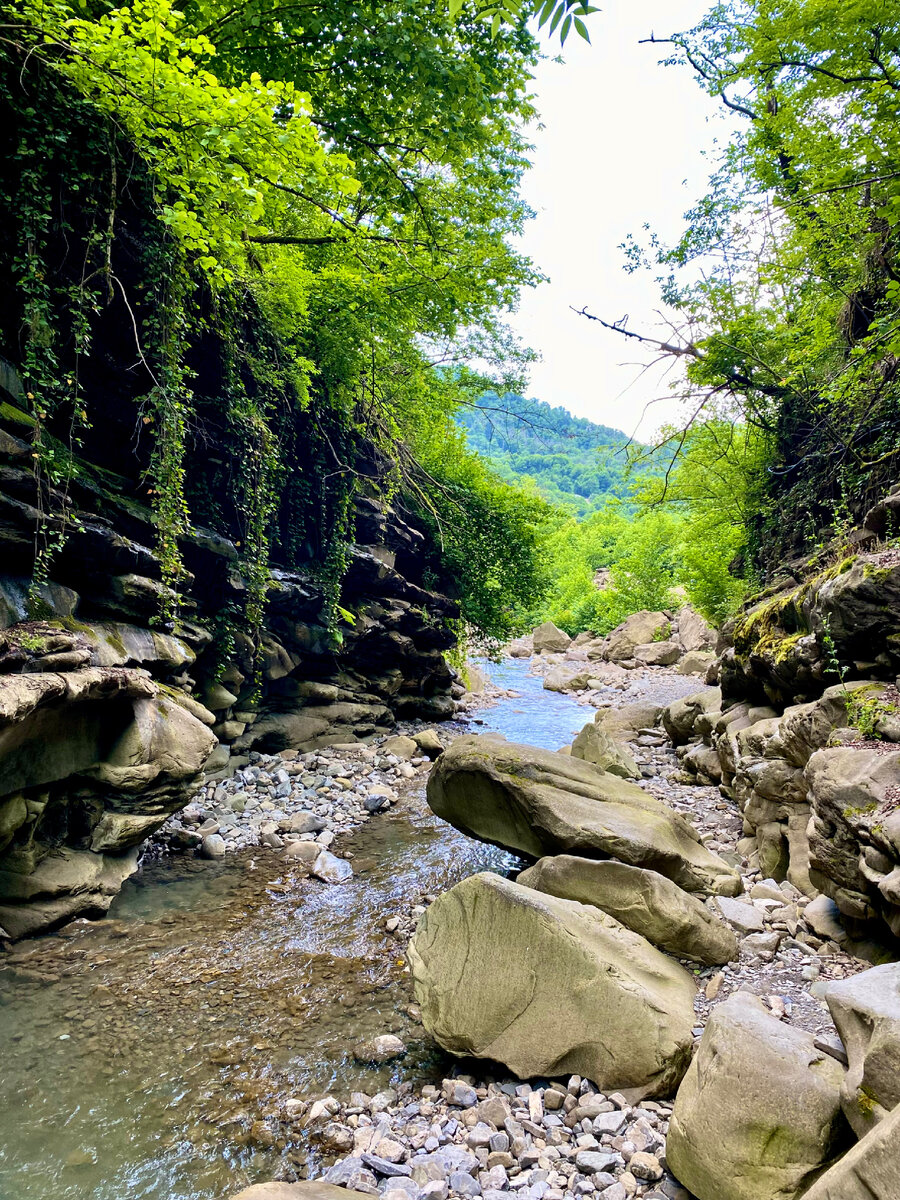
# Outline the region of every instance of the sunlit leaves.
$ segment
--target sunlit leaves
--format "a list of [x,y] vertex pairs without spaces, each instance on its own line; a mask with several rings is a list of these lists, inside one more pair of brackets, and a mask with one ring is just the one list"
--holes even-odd
[[217,51],[206,36],[192,31],[171,0],[136,0],[131,6],[113,9],[93,20],[79,16],[63,0],[47,5],[22,0],[21,15],[30,24],[44,49],[57,51],[52,61],[99,109],[125,130],[148,163],[159,183],[160,216],[176,237],[187,256],[215,282],[227,282],[244,264],[248,237],[271,228],[286,210],[285,195],[309,195],[311,219],[321,221],[315,203],[327,205],[359,190],[346,157],[327,152],[310,117],[308,99],[287,81],[265,81],[256,72],[229,87],[208,69]]
[[[487,5],[479,4],[475,0],[477,16],[491,22],[492,35],[496,36],[503,24],[514,25],[524,19],[536,16],[538,29],[546,29],[551,37],[559,27],[560,43],[564,44],[572,28],[586,41],[591,41],[583,18],[601,10],[582,0],[497,0]],[[466,6],[468,0],[447,0],[451,17],[457,18]]]

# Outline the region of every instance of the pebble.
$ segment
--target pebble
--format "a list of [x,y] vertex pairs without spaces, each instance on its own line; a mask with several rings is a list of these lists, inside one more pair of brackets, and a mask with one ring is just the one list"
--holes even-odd
[[219,859],[224,857],[226,853],[226,844],[224,838],[217,833],[211,833],[203,837],[200,850],[202,857],[209,859]]
[[[203,784],[182,811],[169,818],[151,841],[157,853],[196,844],[202,857],[218,858],[253,845],[283,851],[289,857],[304,857],[293,849],[302,838],[326,849],[341,833],[349,833],[377,813],[384,812],[398,801],[398,786],[430,765],[422,756],[408,763],[378,752],[378,747],[362,743],[301,754],[290,752],[294,758],[252,752],[250,762],[238,768],[230,778]],[[217,838],[210,853],[204,846],[207,838]]]
[[357,1061],[365,1063],[384,1063],[406,1055],[407,1047],[401,1039],[391,1034],[384,1034],[356,1044],[353,1048],[353,1054]]

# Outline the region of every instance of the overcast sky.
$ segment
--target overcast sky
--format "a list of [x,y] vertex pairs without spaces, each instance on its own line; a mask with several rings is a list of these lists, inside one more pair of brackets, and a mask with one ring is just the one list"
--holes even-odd
[[[534,168],[526,176],[523,192],[537,215],[528,228],[522,244],[551,282],[525,294],[511,325],[543,358],[531,370],[529,394],[600,423],[635,433],[646,402],[669,392],[658,371],[638,378],[643,353],[633,345],[570,311],[571,304],[613,321],[629,314],[629,328],[651,332],[659,304],[657,287],[650,272],[626,275],[620,243],[647,223],[665,239],[674,240],[682,227],[682,214],[705,190],[714,138],[727,132],[717,105],[701,91],[688,70],[656,65],[667,48],[638,44],[642,37],[667,35],[690,27],[709,7],[708,0],[609,0],[589,21],[592,46],[572,35],[564,48],[565,63],[543,62],[537,70],[536,94],[544,128],[532,131]],[[651,407],[638,432],[645,438],[679,411],[672,398]]]

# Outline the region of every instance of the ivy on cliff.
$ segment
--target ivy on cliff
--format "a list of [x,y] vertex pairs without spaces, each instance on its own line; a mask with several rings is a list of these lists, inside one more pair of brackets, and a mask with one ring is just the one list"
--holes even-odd
[[[374,470],[359,463],[363,446],[375,443],[384,492],[422,498],[418,435],[445,419],[444,398],[435,410],[435,370],[474,358],[496,362],[503,384],[525,356],[507,337],[498,316],[537,275],[512,242],[528,213],[517,193],[528,150],[521,129],[532,113],[527,89],[537,47],[521,22],[493,33],[478,17],[456,19],[427,3],[281,5],[137,0],[127,5],[14,2],[1,34],[9,59],[12,111],[32,104],[38,74],[61,81],[97,114],[98,134],[107,141],[109,165],[102,178],[70,188],[95,207],[104,245],[79,288],[88,310],[119,306],[133,330],[143,391],[134,397],[136,430],[153,441],[143,487],[154,508],[163,578],[172,598],[163,617],[175,619],[182,578],[181,545],[195,507],[241,545],[251,624],[259,628],[273,538],[284,555],[305,546],[324,575],[338,582],[350,537],[351,494]],[[53,371],[65,372],[74,347],[70,335],[42,335],[35,319],[4,339],[25,367],[33,413],[47,412]],[[141,201],[148,222],[138,248],[141,265],[131,276],[117,267],[118,208],[131,184],[133,162],[148,185]],[[27,306],[41,303],[42,286],[60,268],[20,223],[16,281]],[[235,351],[224,365],[218,399],[201,395],[196,349],[212,336]],[[193,447],[212,429],[233,446],[235,469],[202,465]],[[331,541],[308,537],[314,508],[332,524]],[[90,395],[56,415],[57,434],[75,409],[90,420]],[[43,343],[55,345],[55,359],[37,372],[28,365]],[[68,306],[59,295],[44,317],[59,327]],[[318,462],[319,478],[304,486],[306,450]],[[49,208],[37,223],[60,233],[60,213]],[[62,106],[50,122],[58,133],[66,127]],[[37,169],[37,189],[52,187]],[[66,179],[80,179],[75,162]],[[81,344],[89,349],[89,320]]]

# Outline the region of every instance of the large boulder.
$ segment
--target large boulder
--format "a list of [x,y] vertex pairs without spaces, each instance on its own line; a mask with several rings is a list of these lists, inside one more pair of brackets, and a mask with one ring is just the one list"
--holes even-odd
[[678,640],[684,652],[691,652],[714,651],[717,641],[717,633],[698,612],[689,606],[684,606],[676,615],[678,634]]
[[649,666],[667,666],[676,663],[682,654],[681,647],[676,641],[665,640],[646,644],[639,644],[634,647],[632,657],[639,663]]
[[849,1065],[841,1090],[844,1113],[857,1135],[862,1137],[900,1103],[900,963],[891,963],[874,967],[849,978],[830,984],[825,994],[825,999],[848,1055]]
[[705,675],[715,659],[714,653],[703,651],[687,651],[678,662],[676,668],[677,672],[682,675],[699,674]]
[[569,855],[560,855],[541,859],[517,877],[517,883],[547,894],[596,906],[659,948],[677,956],[709,964],[721,964],[737,958],[739,951],[737,937],[728,925],[708,910],[700,900],[657,872],[631,866],[611,860],[597,861]]
[[573,756],[594,764],[602,770],[625,779],[637,780],[641,778],[641,772],[632,755],[598,724],[589,721],[583,728],[573,741],[571,752]]
[[586,672],[576,672],[570,667],[561,666],[551,669],[543,679],[543,689],[563,693],[580,690],[586,687],[589,676]]
[[644,610],[630,616],[608,634],[604,648],[604,657],[612,662],[633,659],[635,647],[667,638],[672,625],[665,613]]
[[900,1104],[890,1114],[821,1176],[804,1195],[804,1200],[895,1200],[900,1192],[900,1167]]
[[813,1035],[783,1024],[768,1013],[760,999],[747,993],[735,993],[712,1011],[693,1062],[678,1091],[667,1139],[666,1162],[679,1181],[701,1200],[792,1200],[850,1143],[851,1135],[840,1108],[841,1067],[835,1059],[815,1049]]
[[408,951],[416,995],[425,1026],[442,1047],[455,1054],[501,1061],[521,1078],[579,1073],[606,1091],[622,1090],[629,1099],[670,1095],[685,1071],[690,1057],[695,986],[688,972],[599,909],[544,895],[487,872],[468,878],[440,897],[423,915]]
[[600,708],[595,714],[594,721],[614,737],[637,733],[639,730],[656,726],[663,710],[661,706],[647,701],[641,701],[618,707]]
[[232,1200],[360,1200],[370,1194],[323,1182],[319,1179],[291,1183],[276,1181],[252,1185],[233,1196]]
[[687,890],[732,895],[742,890],[739,874],[702,845],[694,828],[683,818],[632,782],[615,777],[578,758],[507,741],[490,734],[459,737],[440,759],[428,778],[427,797],[432,811],[469,835],[535,859],[547,854],[572,853],[591,858],[610,858],[659,871]]
[[535,628],[532,635],[533,652],[538,654],[543,653],[556,653],[563,652],[569,648],[572,640],[568,634],[561,630],[552,621],[547,621]]

